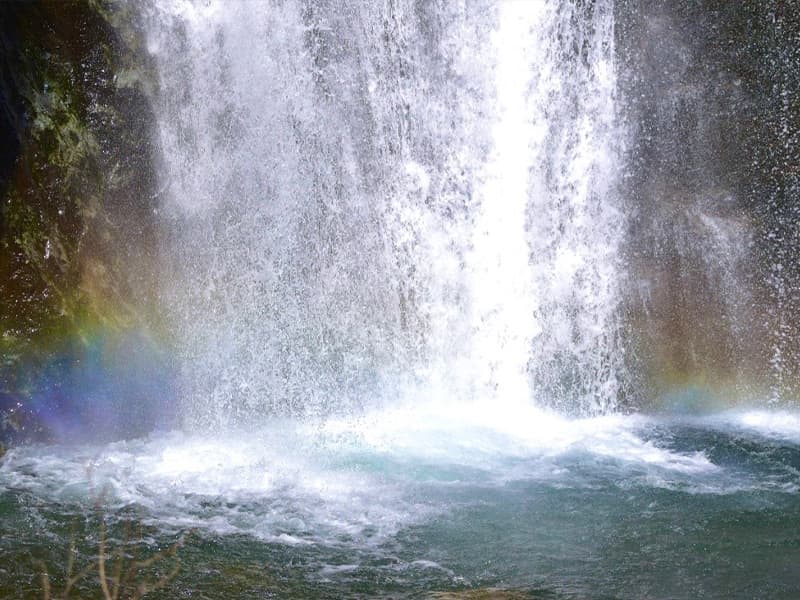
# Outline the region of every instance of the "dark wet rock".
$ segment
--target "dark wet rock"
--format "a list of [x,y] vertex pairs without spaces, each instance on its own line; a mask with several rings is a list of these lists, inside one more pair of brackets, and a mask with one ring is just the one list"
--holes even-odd
[[39,414],[44,397],[53,396],[48,375],[56,364],[66,389],[76,374],[82,372],[98,336],[125,336],[129,331],[152,330],[153,298],[152,266],[154,259],[154,174],[151,135],[152,118],[148,96],[153,82],[139,33],[125,7],[94,0],[41,0],[0,4],[0,133],[3,139],[0,169],[0,352],[0,437],[37,438],[51,433]]
[[[800,393],[800,338],[789,323],[800,323],[800,198],[800,12],[783,0],[755,0],[732,3],[717,0],[661,2],[654,0],[623,0],[616,5],[622,105],[630,133],[625,184],[629,230],[626,259],[633,287],[628,299],[630,350],[627,355],[646,384],[667,390],[677,384],[722,389],[728,396],[789,398]],[[636,397],[654,396],[652,388]]]

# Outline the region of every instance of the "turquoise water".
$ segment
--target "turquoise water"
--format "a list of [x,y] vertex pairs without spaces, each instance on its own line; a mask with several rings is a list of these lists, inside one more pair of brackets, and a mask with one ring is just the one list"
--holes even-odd
[[[270,422],[258,430],[218,436],[171,433],[103,446],[23,447],[8,453],[0,468],[0,597],[41,598],[41,570],[47,570],[58,592],[73,539],[76,545],[76,565],[85,565],[97,554],[101,517],[107,525],[106,549],[147,557],[173,544],[183,532],[188,532],[176,576],[152,598],[285,598],[436,597],[436,593],[492,589],[497,597],[570,598],[800,598],[800,413],[744,411],[707,416],[675,417],[616,416],[573,421],[524,407],[496,411],[489,407],[386,410],[354,419]],[[153,581],[170,572],[176,562],[168,556],[136,574],[140,581]],[[92,571],[78,583],[74,597],[100,597],[97,575]]]

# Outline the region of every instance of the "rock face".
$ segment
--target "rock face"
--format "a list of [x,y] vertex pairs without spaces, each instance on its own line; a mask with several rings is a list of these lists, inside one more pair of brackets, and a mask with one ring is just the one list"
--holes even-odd
[[[150,83],[145,53],[124,9],[89,0],[43,1],[0,3],[0,133],[3,139],[0,163],[0,333],[0,436],[23,439],[69,435],[73,427],[65,425],[73,404],[86,403],[85,419],[91,426],[97,406],[87,399],[119,376],[112,374],[118,364],[131,364],[125,357],[134,337],[139,348],[154,329],[152,267],[155,256],[153,153],[150,144],[151,117],[147,95]],[[129,401],[97,398],[96,405]]]
[[661,2],[653,0],[620,0],[617,4],[617,34],[623,80],[621,93],[630,131],[626,188],[631,216],[627,259],[633,291],[629,300],[632,357],[639,362],[633,370],[662,391],[677,385],[724,389],[724,394],[774,399],[797,397],[800,355],[794,323],[800,323],[800,166],[800,13],[782,0],[757,0],[732,3],[719,0]]

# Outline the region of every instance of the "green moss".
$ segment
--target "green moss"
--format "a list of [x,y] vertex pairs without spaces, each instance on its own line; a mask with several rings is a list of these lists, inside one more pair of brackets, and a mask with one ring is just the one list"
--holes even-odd
[[[114,332],[134,328],[157,329],[152,265],[155,234],[152,203],[154,180],[149,126],[152,121],[147,95],[153,91],[151,72],[130,8],[96,0],[38,1],[0,5],[0,18],[14,40],[4,39],[4,88],[11,90],[1,98],[10,114],[21,107],[24,118],[19,118],[19,151],[0,203],[0,325],[0,412],[9,400],[33,394],[36,364],[46,364],[54,349],[83,344],[98,327]],[[20,375],[21,366],[34,372]]]

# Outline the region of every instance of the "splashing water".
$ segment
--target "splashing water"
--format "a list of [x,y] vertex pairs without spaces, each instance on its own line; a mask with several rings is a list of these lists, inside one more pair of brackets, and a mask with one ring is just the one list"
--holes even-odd
[[[58,548],[57,561],[69,550],[81,565],[96,554],[96,544],[68,538],[69,523],[91,521],[99,497],[106,507],[108,527],[120,537],[131,523],[145,528],[146,536],[137,543],[148,548],[168,545],[178,531],[196,530],[191,546],[183,551],[180,577],[168,585],[168,594],[196,593],[216,597],[245,598],[260,590],[286,597],[426,596],[437,590],[501,587],[564,598],[651,597],[732,597],[765,593],[774,598],[794,598],[798,583],[796,543],[788,523],[800,518],[798,462],[800,458],[800,421],[795,413],[738,412],[688,419],[614,415],[572,420],[531,407],[499,411],[490,406],[432,403],[369,411],[361,416],[313,420],[275,419],[255,430],[196,434],[175,433],[103,446],[20,447],[10,451],[0,466],[0,551],[20,566],[0,565],[0,591],[9,595],[31,585],[25,577],[29,548]],[[83,591],[90,596],[97,578],[89,578]],[[764,551],[781,543],[781,553]]]
[[199,424],[237,424],[256,415],[339,413],[400,395],[420,381],[462,397],[557,406],[566,412],[599,413],[615,406],[622,355],[617,343],[618,251],[622,226],[613,186],[621,135],[614,124],[613,10],[609,1],[579,7],[569,2],[518,2],[425,8],[400,2],[383,7],[333,6],[298,3],[202,3],[163,1],[149,7],[149,47],[156,59],[162,87],[156,111],[163,154],[163,178],[171,185],[164,209],[166,299],[181,345],[187,420]]

